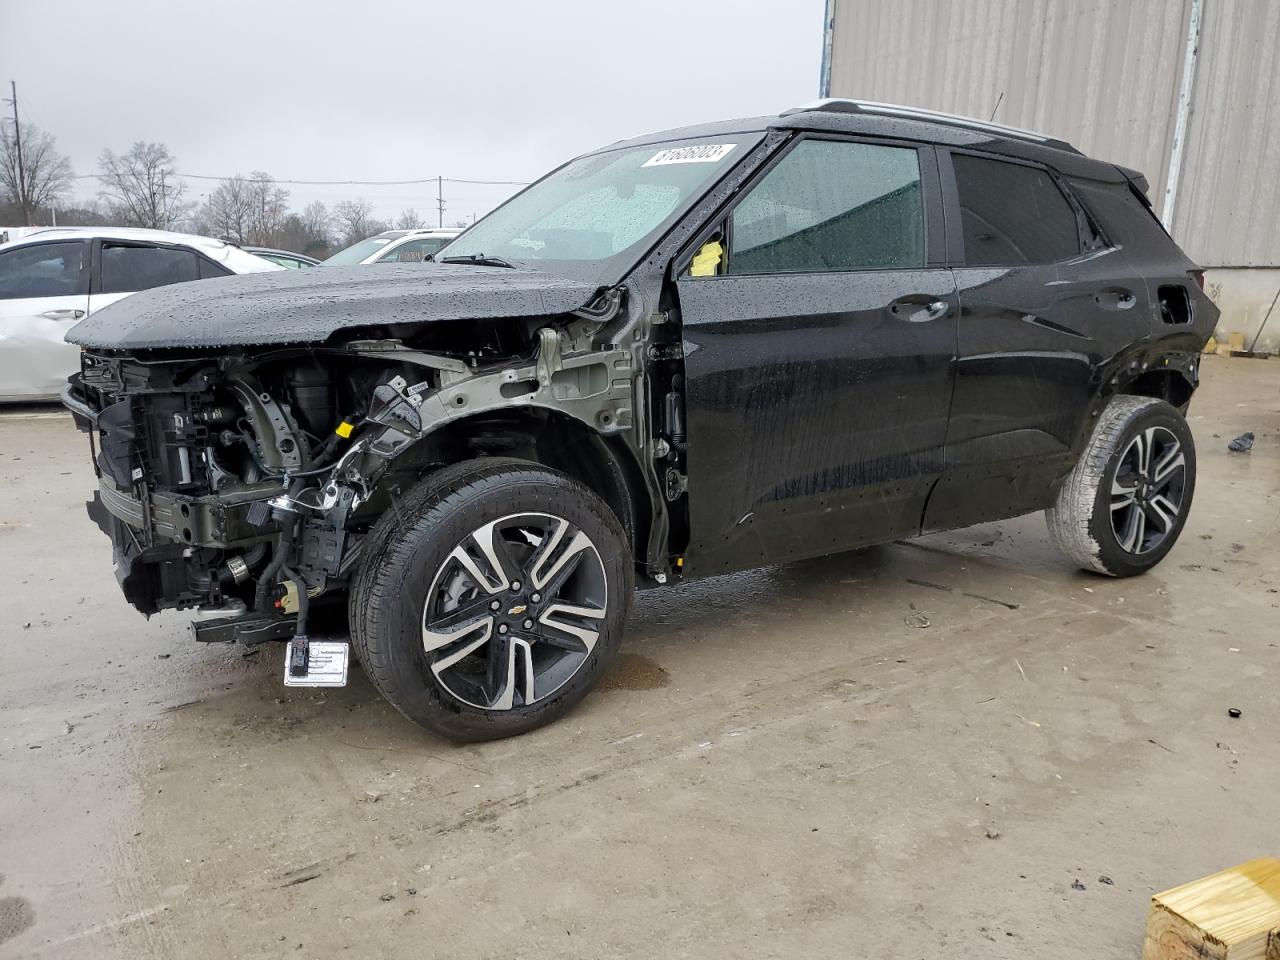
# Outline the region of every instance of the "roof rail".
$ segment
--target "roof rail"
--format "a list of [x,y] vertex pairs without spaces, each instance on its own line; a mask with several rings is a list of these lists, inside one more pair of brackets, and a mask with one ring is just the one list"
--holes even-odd
[[783,111],[780,115],[784,117],[807,112],[848,113],[901,117],[989,132],[1012,138],[1026,140],[1077,153],[1080,152],[1068,142],[1037,132],[958,115],[915,107],[878,102],[839,98],[825,98]]

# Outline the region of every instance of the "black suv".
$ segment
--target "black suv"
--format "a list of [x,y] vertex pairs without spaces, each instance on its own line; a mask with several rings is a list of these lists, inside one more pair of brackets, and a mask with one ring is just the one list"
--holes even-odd
[[1158,564],[1179,536],[1192,500],[1196,457],[1183,413],[1197,384],[1199,355],[1218,313],[1200,289],[1201,275],[1153,217],[1142,176],[1041,135],[924,111],[851,101],[826,101],[777,116],[722,122],[620,142],[562,165],[482,220],[426,263],[274,273],[168,287],[132,297],[83,320],[68,337],[85,349],[63,399],[90,435],[99,484],[88,512],[114,542],[118,581],[140,612],[196,607],[220,613],[192,624],[199,640],[287,640],[285,683],[344,683],[347,645],[308,639],[308,625],[345,610],[354,647],[372,683],[411,720],[455,739],[482,739],[522,732],[564,714],[600,677],[618,648],[634,590],[1042,510],[1071,563],[1108,575],[1131,576]]

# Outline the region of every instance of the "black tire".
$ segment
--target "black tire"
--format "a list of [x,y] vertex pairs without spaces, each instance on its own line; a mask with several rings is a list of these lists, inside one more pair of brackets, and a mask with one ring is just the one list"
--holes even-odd
[[1192,504],[1196,472],[1194,441],[1185,419],[1177,409],[1162,400],[1136,396],[1116,396],[1105,408],[1081,457],[1059,491],[1055,505],[1045,512],[1050,533],[1064,553],[1083,569],[1119,578],[1145,573],[1161,561],[1177,542]]
[[[559,718],[585,696],[616,655],[634,593],[634,571],[629,547],[619,519],[597,495],[570,477],[535,463],[507,458],[484,458],[446,467],[424,479],[382,516],[369,535],[348,603],[353,645],[371,682],[399,712],[424,728],[454,740],[479,741],[520,734]],[[561,553],[570,559],[557,568]]]

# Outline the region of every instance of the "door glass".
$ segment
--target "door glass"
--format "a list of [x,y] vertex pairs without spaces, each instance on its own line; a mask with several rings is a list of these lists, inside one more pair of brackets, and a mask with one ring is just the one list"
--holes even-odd
[[138,291],[164,285],[199,279],[199,271],[196,254],[189,250],[170,248],[115,244],[105,241],[102,246],[101,263],[102,293],[117,293]]
[[750,192],[731,215],[729,274],[759,274],[801,272],[828,272],[922,266],[925,260],[922,198],[918,158],[916,149],[834,141],[804,140],[788,153]]
[[1038,168],[955,153],[952,157],[958,189],[966,263],[970,265],[1011,265],[1027,263],[1050,263],[1076,256],[1080,251],[1079,228],[1074,210],[1049,174]]
[[429,237],[406,241],[375,261],[379,263],[402,262],[422,262],[427,255],[435,253],[445,245],[447,238],[433,238]]
[[86,243],[79,241],[63,241],[23,246],[0,254],[0,299],[23,299],[82,295],[87,292]]
[[229,270],[202,257],[198,257],[198,268],[199,278],[202,279],[227,276],[232,275]]

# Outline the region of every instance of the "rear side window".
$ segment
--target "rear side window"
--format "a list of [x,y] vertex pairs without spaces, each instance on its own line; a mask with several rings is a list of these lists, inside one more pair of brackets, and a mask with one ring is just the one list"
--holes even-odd
[[376,261],[378,263],[403,262],[421,262],[428,256],[440,250],[447,242],[447,238],[419,238],[402,243]]
[[0,299],[22,299],[81,295],[87,293],[86,243],[79,241],[61,241],[24,246],[0,253]]
[[867,269],[923,266],[925,259],[923,204],[918,156],[916,149],[837,141],[802,140],[773,167],[734,210],[731,216],[729,274],[752,274],[849,271]]
[[1069,183],[1075,195],[1099,222],[1111,241],[1122,246],[1130,246],[1163,252],[1174,250],[1174,244],[1149,207],[1141,201],[1135,191],[1126,183],[1111,183],[1073,179]]
[[1075,211],[1050,175],[1039,168],[961,154],[952,154],[958,192],[966,263],[970,265],[1011,265],[1031,263],[1051,263],[1078,255],[1081,251],[1079,226]]
[[183,249],[119,244],[104,241],[101,254],[101,293],[132,292],[170,284],[198,279],[200,275],[197,255],[192,251]]
[[[230,271],[223,267],[203,257],[197,257],[198,263],[198,275],[200,279],[213,278],[232,275]],[[273,262],[282,263],[280,259]],[[292,265],[297,266],[296,261]]]

